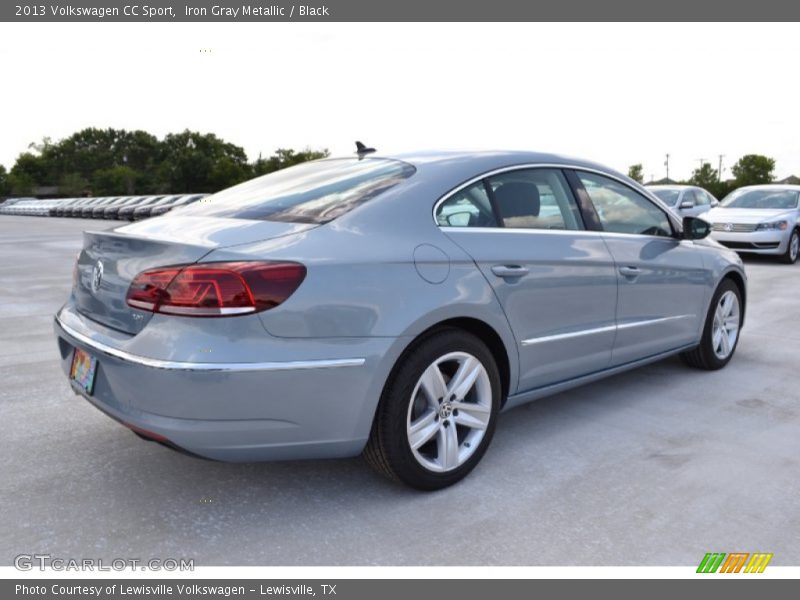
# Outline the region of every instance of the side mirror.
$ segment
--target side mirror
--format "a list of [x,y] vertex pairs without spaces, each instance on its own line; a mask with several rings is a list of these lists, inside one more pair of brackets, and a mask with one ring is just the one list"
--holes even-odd
[[448,226],[455,227],[464,227],[468,226],[472,215],[469,211],[463,211],[450,214],[446,217]]
[[682,209],[689,209],[694,208],[695,204],[692,200],[681,201],[679,208]]
[[683,233],[682,238],[689,240],[698,240],[707,237],[711,231],[711,224],[702,219],[694,217],[683,217]]

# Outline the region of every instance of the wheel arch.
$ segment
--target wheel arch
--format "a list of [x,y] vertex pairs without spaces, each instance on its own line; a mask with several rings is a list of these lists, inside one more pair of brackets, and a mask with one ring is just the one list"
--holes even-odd
[[742,274],[735,270],[730,270],[724,274],[719,283],[727,279],[731,280],[737,287],[740,293],[741,301],[741,323],[744,324],[746,312],[747,298],[745,277]]
[[429,328],[417,338],[434,333],[438,330],[449,328],[457,328],[468,332],[474,335],[487,345],[494,358],[500,373],[502,390],[502,404],[504,404],[510,392],[511,382],[511,363],[506,346],[497,331],[485,321],[471,317],[455,317],[438,323]]
[[458,329],[470,333],[478,338],[487,345],[498,367],[501,380],[502,407],[505,403],[514,383],[514,379],[517,375],[517,365],[511,361],[517,357],[510,356],[509,349],[500,332],[484,320],[471,316],[454,316],[437,321],[415,335],[407,337],[407,342],[399,353],[381,386],[381,396],[405,357],[422,341],[443,330],[450,329]]

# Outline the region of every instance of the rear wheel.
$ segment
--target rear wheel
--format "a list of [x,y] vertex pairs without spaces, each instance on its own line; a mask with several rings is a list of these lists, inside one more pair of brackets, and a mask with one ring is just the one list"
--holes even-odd
[[421,340],[400,359],[384,390],[364,455],[368,463],[381,473],[415,488],[425,490],[441,489],[455,483],[467,475],[483,457],[493,435],[501,398],[500,374],[492,354],[480,339],[462,330],[446,329],[435,333]]
[[793,264],[797,261],[800,250],[800,234],[796,228],[792,233],[785,253],[781,257],[781,261],[787,264]]
[[731,359],[737,346],[742,319],[742,302],[741,293],[737,285],[731,279],[726,279],[721,282],[714,295],[706,320],[700,344],[696,348],[681,355],[685,362],[691,366],[707,370],[715,370],[724,367]]

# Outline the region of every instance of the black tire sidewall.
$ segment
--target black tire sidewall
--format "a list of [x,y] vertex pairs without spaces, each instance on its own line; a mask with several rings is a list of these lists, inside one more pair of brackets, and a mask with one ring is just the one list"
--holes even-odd
[[800,234],[795,227],[789,239],[787,246],[786,252],[782,258],[785,263],[789,264],[793,264],[797,262],[800,252],[798,252],[798,256],[796,256],[792,260],[791,253],[792,241],[796,238],[800,237]]
[[[378,416],[383,435],[382,440],[385,452],[393,471],[403,482],[418,489],[433,490],[449,486],[466,476],[481,460],[493,437],[501,402],[501,380],[496,362],[488,348],[480,339],[465,331],[447,328],[425,338],[404,353],[388,383],[382,398]],[[479,360],[487,371],[492,389],[492,407],[490,421],[479,446],[468,460],[456,469],[443,473],[431,472],[416,461],[409,444],[406,431],[408,409],[414,389],[421,375],[435,360],[449,353],[458,351],[467,352]]]

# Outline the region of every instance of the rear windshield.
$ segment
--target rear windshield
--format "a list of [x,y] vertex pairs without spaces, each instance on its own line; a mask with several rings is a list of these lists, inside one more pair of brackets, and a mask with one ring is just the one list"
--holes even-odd
[[354,208],[376,197],[414,174],[416,168],[401,161],[377,158],[348,158],[314,161],[283,169],[243,183],[209,196],[181,210],[181,216],[195,215],[320,224],[328,222],[348,212]]

